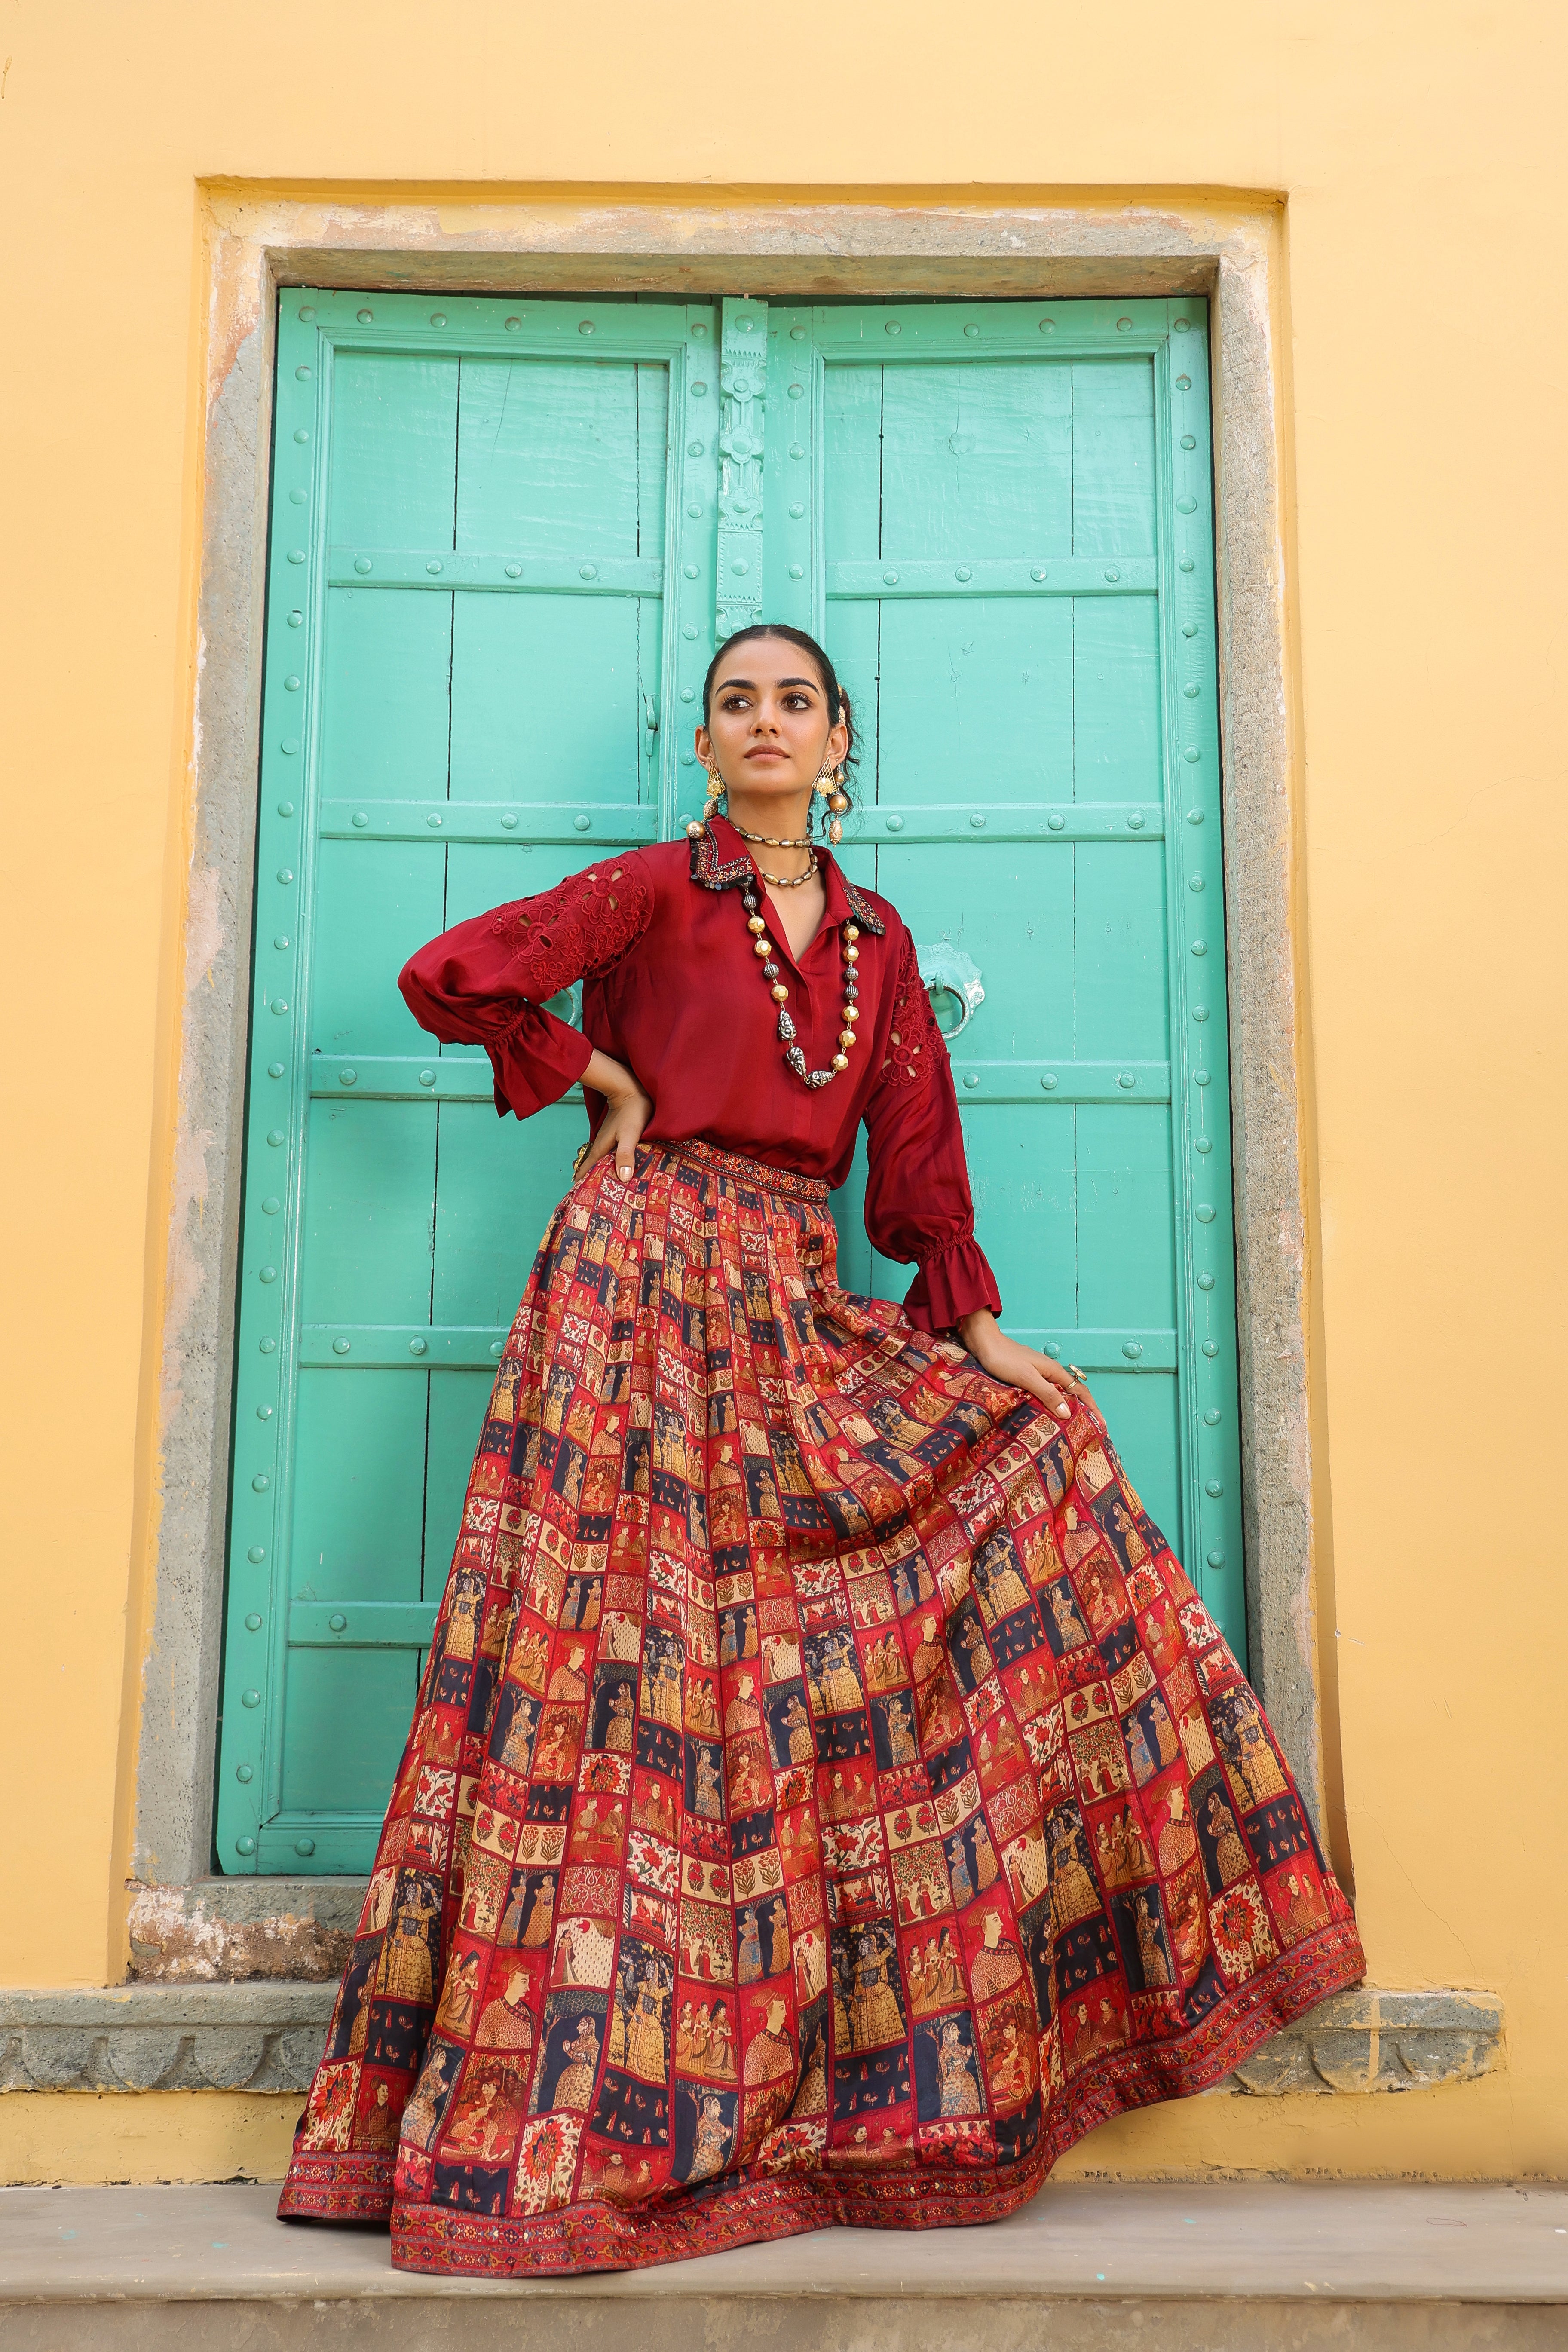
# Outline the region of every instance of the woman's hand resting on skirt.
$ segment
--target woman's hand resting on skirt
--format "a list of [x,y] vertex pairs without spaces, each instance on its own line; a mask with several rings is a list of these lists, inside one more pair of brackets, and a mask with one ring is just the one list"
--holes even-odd
[[989,1376],[1029,1392],[1045,1403],[1059,1422],[1071,1418],[1069,1398],[1079,1397],[1094,1403],[1089,1387],[1077,1374],[1050,1357],[1005,1337],[990,1310],[979,1309],[961,1318],[958,1328],[963,1346]]
[[[989,1310],[977,1310],[961,1318],[958,1328],[963,1346],[991,1377],[1033,1394],[1061,1422],[1071,1417],[1070,1397],[1094,1402],[1087,1384],[1068,1367],[1004,1335]],[[618,1176],[628,1181],[635,1171],[635,1149],[653,1111],[653,1102],[625,1066],[595,1048],[582,1076],[584,1087],[604,1097],[607,1108],[575,1169],[580,1177],[613,1152]]]
[[628,1069],[603,1052],[595,1048],[583,1074],[584,1087],[605,1097],[607,1109],[577,1166],[576,1175],[583,1175],[613,1151],[618,1176],[628,1181],[635,1171],[635,1149],[655,1107]]

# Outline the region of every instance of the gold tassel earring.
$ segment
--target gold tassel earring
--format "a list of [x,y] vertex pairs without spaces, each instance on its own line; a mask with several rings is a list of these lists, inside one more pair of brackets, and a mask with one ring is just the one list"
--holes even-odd
[[850,805],[844,785],[844,772],[841,766],[832,777],[832,787],[827,804],[832,816],[827,829],[829,841],[835,847],[841,843],[843,832],[841,817]]
[[727,786],[715,762],[707,768],[709,781],[708,796],[703,813],[704,822],[710,821],[714,814],[724,811],[727,798]]
[[[838,793],[839,778],[824,767],[815,782],[814,793],[832,809],[848,806]],[[837,845],[842,836],[842,829],[836,817],[828,824],[825,811],[825,829],[831,843]]]

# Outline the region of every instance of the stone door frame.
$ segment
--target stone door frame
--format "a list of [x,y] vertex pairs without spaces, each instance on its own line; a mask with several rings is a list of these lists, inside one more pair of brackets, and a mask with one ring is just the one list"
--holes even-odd
[[519,202],[340,201],[224,184],[199,192],[206,314],[199,440],[202,550],[177,1102],[161,1352],[160,1483],[131,1843],[132,1970],[140,1941],[163,1948],[176,1912],[227,1975],[216,1946],[268,1954],[268,1972],[307,1974],[285,1922],[314,1939],[331,1915],[358,1910],[352,1882],[210,1877],[241,1179],[277,289],[294,285],[452,293],[647,292],[673,296],[1047,298],[1205,295],[1210,302],[1220,689],[1249,1669],[1345,1884],[1349,1879],[1337,1738],[1331,1560],[1314,1521],[1327,1496],[1312,1342],[1310,1110],[1301,916],[1300,761],[1291,626],[1283,205],[1258,198],[1216,205],[1168,194],[1083,205],[1026,194],[977,201],[908,190],[856,201],[606,195]]

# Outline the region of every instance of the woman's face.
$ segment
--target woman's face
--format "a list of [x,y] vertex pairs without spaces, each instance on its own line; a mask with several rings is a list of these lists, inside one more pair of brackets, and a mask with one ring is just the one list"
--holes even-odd
[[847,749],[847,730],[828,706],[822,681],[811,656],[785,639],[759,638],[743,641],[721,662],[711,692],[709,721],[696,730],[696,753],[704,765],[715,766],[731,793],[784,800],[809,793],[823,771],[837,768]]

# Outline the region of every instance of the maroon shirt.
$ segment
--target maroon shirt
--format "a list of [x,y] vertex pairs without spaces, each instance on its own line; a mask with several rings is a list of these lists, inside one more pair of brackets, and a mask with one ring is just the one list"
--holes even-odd
[[[598,1047],[630,1069],[655,1106],[643,1138],[670,1143],[697,1138],[838,1186],[848,1172],[861,1120],[868,1129],[867,1231],[879,1253],[921,1268],[904,1303],[912,1323],[938,1331],[977,1307],[1001,1310],[994,1277],[973,1235],[973,1212],[952,1072],[905,925],[888,900],[856,888],[825,851],[826,917],[797,961],[776,921],[768,929],[808,1068],[830,1067],[843,1024],[843,926],[859,926],[858,1042],[833,1084],[812,1090],[785,1065],[773,1004],[747,928],[740,887],[757,871],[737,833],[721,817],[697,838],[617,855],[542,893],[458,925],[411,957],[399,983],[416,1020],[443,1041],[484,1045],[493,1065],[497,1109],[524,1118],[564,1094]],[[582,978],[583,1030],[545,1011],[542,1002]],[[588,1094],[591,1128],[604,1115],[601,1097]],[[755,884],[767,915],[766,885]]]

